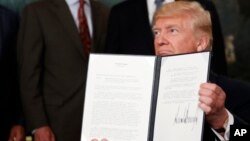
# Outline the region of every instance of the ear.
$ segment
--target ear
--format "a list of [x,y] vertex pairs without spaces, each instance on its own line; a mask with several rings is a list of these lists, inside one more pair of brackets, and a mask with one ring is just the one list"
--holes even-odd
[[208,49],[209,41],[209,37],[205,35],[201,35],[203,36],[198,37],[198,39],[196,43],[197,48],[197,52],[206,51],[204,50]]

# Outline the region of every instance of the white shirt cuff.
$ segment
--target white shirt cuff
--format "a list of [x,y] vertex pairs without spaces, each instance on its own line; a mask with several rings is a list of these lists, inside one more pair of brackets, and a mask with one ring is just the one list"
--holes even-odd
[[226,109],[226,110],[228,114],[228,118],[227,123],[224,123],[225,133],[224,132],[224,137],[222,136],[212,128],[211,127],[212,130],[220,140],[221,141],[229,141],[230,133],[230,125],[233,125],[234,123],[234,118],[232,114]]

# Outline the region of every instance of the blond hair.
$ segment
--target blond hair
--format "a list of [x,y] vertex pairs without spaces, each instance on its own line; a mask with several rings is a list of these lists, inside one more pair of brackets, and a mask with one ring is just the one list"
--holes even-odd
[[153,20],[153,24],[155,24],[155,23],[158,18],[171,17],[176,17],[183,16],[191,18],[192,21],[191,22],[193,30],[198,34],[195,35],[199,37],[200,33],[209,37],[210,40],[209,41],[208,48],[211,49],[213,37],[212,39],[212,29],[210,13],[206,10],[203,9],[201,5],[197,2],[193,1],[176,1],[174,2],[168,3],[163,5],[155,12]]

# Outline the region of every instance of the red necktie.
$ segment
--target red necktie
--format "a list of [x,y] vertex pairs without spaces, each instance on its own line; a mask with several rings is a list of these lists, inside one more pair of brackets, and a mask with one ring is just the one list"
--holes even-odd
[[90,52],[91,40],[89,31],[87,21],[85,14],[84,7],[84,2],[85,4],[84,0],[79,0],[78,18],[79,24],[79,30],[81,41],[83,45],[83,50],[85,54],[87,57],[88,58]]

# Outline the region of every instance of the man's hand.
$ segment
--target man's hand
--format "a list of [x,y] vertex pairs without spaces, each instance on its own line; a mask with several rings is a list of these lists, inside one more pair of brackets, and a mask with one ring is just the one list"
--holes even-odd
[[199,92],[200,98],[199,97],[200,105],[199,103],[200,108],[204,111],[206,115],[206,119],[212,128],[216,129],[223,128],[223,126],[228,117],[228,115],[225,107],[225,103],[226,95],[224,91],[218,85],[211,83],[204,83],[202,84],[201,84]]
[[35,141],[55,141],[55,137],[50,127],[48,126],[43,126],[45,127],[41,127],[37,129],[36,130],[34,134],[34,137]]
[[10,135],[8,141],[25,141],[25,132],[24,128],[20,125],[15,125],[11,128]]

